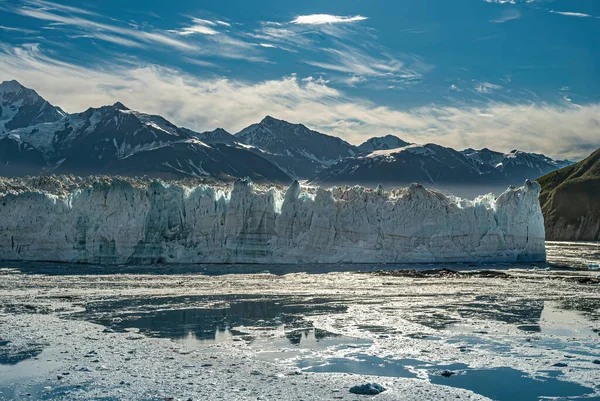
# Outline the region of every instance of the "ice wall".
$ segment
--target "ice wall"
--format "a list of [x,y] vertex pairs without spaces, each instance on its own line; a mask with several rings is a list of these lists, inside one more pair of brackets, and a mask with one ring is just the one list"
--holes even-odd
[[538,183],[526,182],[522,188],[510,188],[495,200],[491,195],[471,201],[450,198],[417,185],[389,192],[364,188],[302,189],[296,181],[286,190],[256,188],[250,181],[237,180],[230,189],[201,186],[192,188],[155,182],[140,186],[118,179],[107,182],[97,182],[59,195],[30,188],[4,192],[0,196],[0,259],[82,262],[109,264],[140,263],[383,263],[508,261],[545,261],[544,226],[538,199],[540,189]]

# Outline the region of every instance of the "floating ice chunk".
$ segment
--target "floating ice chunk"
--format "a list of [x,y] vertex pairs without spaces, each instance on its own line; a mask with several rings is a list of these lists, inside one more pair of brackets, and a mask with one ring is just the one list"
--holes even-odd
[[350,392],[354,394],[365,395],[376,395],[386,391],[385,387],[377,383],[366,383],[366,384],[354,386],[349,389]]

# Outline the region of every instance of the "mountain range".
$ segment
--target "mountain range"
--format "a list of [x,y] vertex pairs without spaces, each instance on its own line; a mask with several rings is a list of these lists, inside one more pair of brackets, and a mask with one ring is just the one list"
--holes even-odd
[[392,135],[372,138],[357,147],[337,137],[323,134],[300,124],[294,124],[268,116],[233,135],[221,128],[203,133],[177,126],[160,116],[134,111],[119,103],[70,114],[46,101],[33,90],[26,88],[14,80],[0,83],[0,175],[8,176],[56,174],[95,174],[146,175],[151,177],[174,178],[193,176],[221,180],[249,177],[255,182],[287,184],[296,179],[319,185],[359,184],[373,187],[379,184],[390,186],[406,185],[415,182],[469,196],[488,191],[498,192],[510,185],[521,185],[525,179],[533,179],[573,163],[568,161],[554,160],[543,155],[515,150],[506,154],[486,149],[468,149],[460,151],[434,144],[412,144]]

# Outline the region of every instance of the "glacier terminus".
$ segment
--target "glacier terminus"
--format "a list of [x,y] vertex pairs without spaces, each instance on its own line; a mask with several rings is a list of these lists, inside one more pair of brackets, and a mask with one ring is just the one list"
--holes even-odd
[[416,184],[403,188],[386,191],[381,186],[375,189],[359,187],[303,188],[296,180],[287,188],[270,188],[254,184],[248,180],[237,180],[231,185],[186,185],[178,182],[138,181],[122,178],[89,178],[83,183],[70,176],[46,177],[50,184],[15,185],[13,181],[4,181],[0,193],[3,214],[0,218],[0,259],[116,264],[159,263],[266,263],[288,264],[321,263],[426,263],[449,262],[532,262],[546,260],[544,223],[538,199],[540,184],[528,181],[520,188],[510,187],[497,198],[490,194],[469,200],[443,195]]

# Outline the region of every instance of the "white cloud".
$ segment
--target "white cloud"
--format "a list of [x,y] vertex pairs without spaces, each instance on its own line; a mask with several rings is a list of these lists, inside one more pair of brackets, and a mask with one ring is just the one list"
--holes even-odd
[[107,34],[100,32],[94,32],[88,36],[101,40],[117,44],[128,47],[136,47],[140,48],[144,47],[144,45],[136,41],[128,39],[115,35]]
[[[383,90],[398,86],[403,87],[408,83],[413,84],[422,78],[422,74],[434,68],[415,55],[394,53],[378,43],[373,31],[367,27],[354,24],[317,24],[316,21],[328,21],[332,18],[354,18],[350,17],[323,16],[319,14],[312,20],[299,17],[290,23],[272,22],[263,22],[261,27],[247,36],[264,43],[269,43],[283,50],[297,54],[299,61],[317,68],[314,73],[319,74],[329,72],[334,80],[349,85],[354,85],[352,76],[361,76],[361,80],[371,80],[370,89]],[[308,28],[303,24],[299,24],[296,20],[316,22]]]
[[24,2],[29,5],[35,6],[47,10],[53,10],[72,13],[92,16],[97,14],[89,10],[77,7],[69,6],[64,5],[44,0],[28,0]]
[[195,18],[192,20],[193,24],[176,31],[171,31],[184,36],[198,34],[211,35],[215,35],[219,32],[208,26],[214,26],[217,24],[214,22],[202,19]]
[[295,24],[318,25],[326,24],[343,23],[350,23],[355,22],[362,21],[368,18],[360,15],[352,16],[339,16],[327,14],[311,14],[309,15],[305,15],[297,16],[294,20],[290,21]]
[[315,129],[338,136],[357,144],[372,136],[382,135],[392,132],[411,142],[433,142],[457,148],[485,147],[506,151],[516,148],[544,153],[556,157],[582,158],[598,147],[600,104],[578,105],[565,102],[555,106],[543,103],[518,105],[512,104],[488,103],[479,107],[440,107],[435,105],[404,110],[377,105],[365,99],[352,97],[331,87],[323,79],[300,79],[294,75],[255,83],[246,83],[224,78],[203,79],[183,74],[176,70],[155,66],[107,65],[92,69],[63,62],[50,58],[34,45],[0,49],[0,76],[16,80],[34,89],[52,103],[74,112],[120,101],[127,106],[144,112],[160,114],[176,124],[199,130],[207,130],[222,126],[233,132],[259,120],[267,114],[294,122],[302,122]]
[[29,34],[37,33],[37,31],[31,30],[29,29],[12,27],[4,26],[0,25],[0,30],[11,32],[19,32]]
[[382,76],[388,74],[401,73],[410,76],[420,76],[420,74],[405,67],[403,62],[390,57],[386,58],[379,58],[370,55],[354,47],[339,44],[337,48],[327,48],[320,50],[328,56],[330,61],[326,62],[307,60],[305,62],[310,65],[325,69],[365,76]]
[[495,23],[504,23],[509,21],[518,19],[521,17],[521,13],[517,10],[512,9],[514,10],[509,10],[504,13],[496,19],[490,20],[490,22]]
[[497,90],[502,89],[502,86],[494,84],[487,82],[481,82],[476,85],[475,90],[480,93],[490,93]]
[[362,76],[358,75],[352,75],[343,82],[349,86],[355,86],[366,81],[366,78]]
[[532,3],[535,1],[533,0],[483,0],[488,3],[505,4],[510,4],[514,5],[518,3]]
[[584,13],[574,12],[564,12],[551,10],[550,13],[559,14],[559,15],[568,16],[585,18],[589,18],[593,17],[592,15]]

